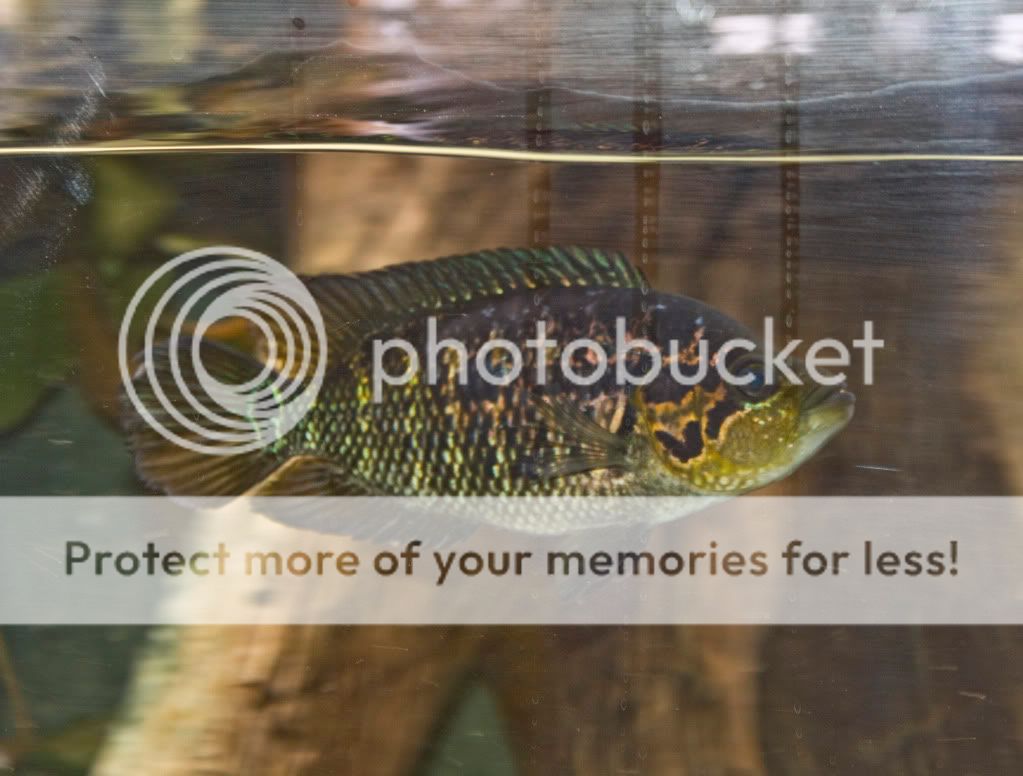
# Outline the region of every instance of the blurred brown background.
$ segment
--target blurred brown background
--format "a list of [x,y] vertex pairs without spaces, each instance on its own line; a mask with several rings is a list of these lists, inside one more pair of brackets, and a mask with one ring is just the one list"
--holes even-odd
[[[342,142],[580,152],[589,160],[557,163],[365,153],[292,153],[0,158],[0,258],[4,353],[0,493],[140,493],[117,429],[116,323],[131,290],[161,261],[195,244],[230,243],[262,250],[305,272],[347,272],[501,245],[572,243],[624,250],[643,265],[658,288],[697,296],[751,324],[798,306],[799,335],[851,340],[869,318],[886,341],[874,386],[857,386],[857,418],[827,449],[772,492],[823,495],[1019,495],[1023,486],[1023,312],[1023,177],[1018,161],[951,157],[1019,152],[1019,48],[1008,3],[650,3],[296,2],[292,4],[84,2],[72,6],[0,0],[0,50],[6,57],[0,135],[6,146],[157,141],[181,148],[195,142]],[[303,628],[5,629],[11,671],[0,674],[2,756],[23,773],[428,774],[1000,774],[1020,771],[1023,712],[1019,631],[1012,628]],[[703,153],[775,154],[862,153],[856,164],[718,163]],[[697,154],[695,163],[641,167],[600,162],[607,152]],[[883,159],[881,152],[938,154],[931,161]],[[25,703],[18,719],[7,709],[17,686]]]

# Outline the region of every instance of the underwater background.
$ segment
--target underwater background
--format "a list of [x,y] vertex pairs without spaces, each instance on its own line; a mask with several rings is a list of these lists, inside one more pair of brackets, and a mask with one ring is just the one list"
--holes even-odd
[[[854,421],[808,464],[765,492],[792,495],[1023,495],[1023,150],[1023,16],[1006,1],[912,2],[538,2],[534,0],[76,1],[0,1],[0,495],[143,495],[119,425],[118,325],[132,292],[158,265],[185,250],[219,243],[263,251],[302,273],[349,272],[493,247],[574,244],[625,251],[658,289],[698,297],[751,326],[772,314],[799,337],[853,340],[870,319],[884,340],[874,386],[852,385],[858,399]],[[1023,632],[1008,627],[50,628],[3,626],[0,653],[0,766],[22,774],[146,773],[706,773],[711,774],[1014,773],[1023,763]],[[174,698],[150,691],[146,678],[174,675]],[[0,573],[0,595],[26,594]]]

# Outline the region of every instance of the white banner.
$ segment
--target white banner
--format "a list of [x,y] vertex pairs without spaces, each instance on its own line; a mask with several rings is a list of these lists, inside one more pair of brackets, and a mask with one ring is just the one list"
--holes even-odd
[[1023,624],[1023,498],[877,498],[745,497],[709,504],[682,499],[424,499],[370,498],[210,500],[189,502],[155,498],[0,498],[0,624],[237,624],[267,623],[412,624]]

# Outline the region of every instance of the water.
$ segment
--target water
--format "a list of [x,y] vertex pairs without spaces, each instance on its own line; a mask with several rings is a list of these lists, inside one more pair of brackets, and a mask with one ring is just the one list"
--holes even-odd
[[[178,154],[83,158],[95,193],[66,223],[69,233],[50,254],[50,267],[9,276],[5,330],[17,358],[5,373],[9,396],[25,397],[0,447],[0,483],[5,494],[141,494],[115,423],[117,375],[111,369],[118,311],[144,274],[180,249],[205,242],[247,245],[270,253],[307,272],[346,271],[490,246],[528,244],[539,227],[551,242],[634,250],[643,241],[633,165],[528,162],[389,154]],[[1018,292],[1021,236],[1011,212],[1023,193],[1018,166],[963,160],[946,163],[909,161],[800,166],[798,325],[802,336],[857,337],[862,320],[872,319],[887,344],[878,362],[876,386],[854,386],[860,400],[855,422],[809,464],[773,490],[792,494],[1019,494]],[[859,748],[857,736],[910,724],[938,703],[956,702],[956,710],[922,740],[972,734],[948,755],[956,763],[1005,762],[1006,730],[974,720],[972,692],[994,697],[1014,661],[1016,631],[1002,631],[990,642],[976,631],[813,629],[756,632],[766,656],[746,669],[761,677],[763,736],[792,742],[788,754],[771,753],[777,772],[797,772],[799,756],[817,762],[838,748],[844,761],[859,764],[891,756]],[[659,167],[658,228],[646,269],[658,288],[690,293],[753,324],[765,315],[782,316],[786,303],[782,249],[785,231],[778,165],[698,164]],[[477,692],[490,693],[495,678],[520,688],[519,660],[531,661],[528,676],[573,725],[591,714],[560,680],[558,665],[581,654],[615,678],[588,683],[589,692],[621,694],[640,710],[676,670],[706,671],[662,661],[691,649],[687,639],[715,638],[664,631],[551,629],[534,633],[482,631],[450,634],[458,645],[471,637],[501,646],[480,665],[467,657],[458,663]],[[118,650],[138,648],[134,633],[101,648],[93,635],[11,632],[13,657],[47,733],[112,713],[111,688],[127,676],[86,683],[39,666],[108,666]],[[508,735],[533,735],[533,718],[516,707],[519,688],[481,702],[487,714],[430,741],[439,748],[429,767],[448,773],[447,759],[502,757],[510,770],[523,757]],[[423,636],[381,631],[364,637],[370,655],[377,641],[412,650]],[[552,718],[541,716],[545,727],[543,750],[557,755],[571,738]],[[809,717],[783,712],[794,698],[810,709],[832,709],[839,693],[851,718],[839,724],[836,710]],[[627,689],[623,654],[640,661],[643,680]],[[590,722],[599,730],[623,730],[623,716]],[[371,689],[386,686],[383,674],[361,673]],[[533,193],[549,195],[549,211],[538,215]],[[609,754],[589,748],[594,766]],[[101,725],[91,728],[94,743],[103,739]],[[687,709],[686,692],[673,703]]]
[[[858,401],[855,421],[807,465],[770,492],[803,495],[1021,495],[1023,491],[1023,322],[1018,303],[1023,286],[1023,157],[1020,153],[1019,61],[1007,3],[951,3],[894,10],[852,2],[845,8],[738,6],[648,3],[602,15],[559,6],[543,15],[514,3],[499,15],[396,3],[312,3],[241,13],[234,5],[150,19],[96,2],[60,18],[51,11],[0,25],[12,61],[0,116],[0,353],[0,495],[142,494],[118,427],[117,325],[134,288],[160,263],[193,246],[229,243],[258,249],[306,273],[355,271],[501,245],[575,244],[622,250],[643,266],[655,287],[703,299],[748,323],[789,316],[799,337],[854,339],[867,319],[885,341],[873,387],[852,376]],[[1017,772],[1020,764],[1020,632],[1014,628],[833,628],[333,629],[313,635],[255,630],[224,636],[207,671],[226,670],[249,645],[284,644],[262,708],[243,707],[235,727],[257,729],[300,693],[304,676],[326,699],[292,723],[316,741],[317,762],[345,762],[356,772],[499,773],[725,772],[726,767],[773,774]],[[38,733],[20,754],[28,773],[84,773],[107,740],[135,658],[152,649],[138,629],[5,629],[6,651]],[[732,57],[729,27],[709,20],[754,15],[752,39],[767,29],[773,44]],[[185,746],[172,734],[144,740],[153,763],[172,762]],[[10,681],[0,671],[0,740],[13,734]],[[260,741],[269,763],[296,756],[289,743]],[[809,44],[783,16],[811,15]],[[201,648],[200,633],[159,637]],[[183,709],[201,720],[199,699],[184,697]],[[168,18],[179,26],[160,38],[152,30]]]

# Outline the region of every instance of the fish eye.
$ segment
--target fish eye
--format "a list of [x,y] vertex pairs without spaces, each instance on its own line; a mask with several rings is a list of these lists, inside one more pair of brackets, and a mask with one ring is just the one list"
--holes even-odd
[[774,385],[768,384],[763,361],[758,357],[753,356],[745,358],[733,366],[731,373],[743,383],[737,383],[733,386],[746,401],[762,401],[774,393]]

